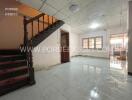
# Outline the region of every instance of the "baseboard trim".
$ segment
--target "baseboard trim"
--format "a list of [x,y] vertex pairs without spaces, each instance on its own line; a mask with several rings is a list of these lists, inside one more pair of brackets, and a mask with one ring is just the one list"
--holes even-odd
[[79,55],[73,55],[75,56],[71,56],[71,58],[81,56]]
[[109,59],[111,58],[105,57],[100,57],[96,56],[84,55],[77,55],[81,57],[85,57],[98,58],[105,59]]
[[[38,65],[34,65],[34,68],[35,72],[41,71],[44,70],[49,70],[56,66],[61,64],[62,63],[58,63],[50,66],[44,66],[46,67]],[[36,68],[36,66],[37,66],[37,67]]]
[[128,75],[132,76],[132,72],[128,72]]

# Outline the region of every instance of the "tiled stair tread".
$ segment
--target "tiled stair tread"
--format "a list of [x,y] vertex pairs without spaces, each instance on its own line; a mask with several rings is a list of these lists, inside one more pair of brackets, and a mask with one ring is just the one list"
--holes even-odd
[[27,61],[22,61],[20,62],[16,61],[18,62],[5,64],[0,64],[0,70],[2,70],[10,68],[14,68],[18,67],[27,66]]
[[19,70],[8,73],[6,73],[2,75],[0,75],[0,81],[14,77],[24,75],[28,73],[28,69],[21,69],[23,70]]
[[0,56],[5,55],[13,55],[22,54],[22,52],[18,49],[14,50],[16,49],[12,50],[14,49],[3,50],[5,49],[1,50],[0,48]]
[[28,67],[26,66],[21,66],[23,67],[14,68],[10,68],[2,70],[0,70],[0,75],[2,75],[8,73],[9,73],[20,70],[28,69]]
[[7,55],[5,56],[0,56],[0,62],[4,62],[3,63],[5,62],[12,61],[16,61],[20,60],[18,61],[26,59],[26,56],[22,55]]
[[12,61],[4,62],[0,62],[0,67],[1,65],[10,64],[14,64],[18,63],[25,62],[25,60],[20,60],[18,61]]
[[0,49],[0,51],[20,51],[20,50],[15,48],[13,49]]
[[26,74],[24,75],[23,75],[15,77],[8,79],[0,81],[0,88],[3,86],[10,85],[23,80],[26,80],[30,77],[28,76],[30,75]]
[[7,83],[9,84],[5,83],[3,84],[5,85],[1,85],[0,88],[0,96],[4,95],[17,89],[30,85],[29,81],[30,82],[28,75],[27,77],[24,77],[12,83]]
[[19,47],[18,49],[0,49],[0,52],[5,51],[3,52],[7,51],[5,52],[12,51],[14,52],[15,51],[20,51]]
[[19,54],[21,55],[15,54],[17,55],[0,55],[0,58],[7,57],[21,57],[22,56],[23,58],[23,55]]

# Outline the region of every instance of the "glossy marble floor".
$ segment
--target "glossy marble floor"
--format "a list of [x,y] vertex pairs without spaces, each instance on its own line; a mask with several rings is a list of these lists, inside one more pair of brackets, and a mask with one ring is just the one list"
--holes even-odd
[[58,65],[49,70],[36,72],[36,81],[37,81],[36,85],[22,89],[20,89],[7,95],[0,97],[0,100],[132,100],[132,78],[131,76],[127,76],[127,73],[126,62],[120,61],[113,59],[111,61],[107,59],[92,58],[86,57],[75,57],[77,58],[73,58],[71,62],[66,64]]

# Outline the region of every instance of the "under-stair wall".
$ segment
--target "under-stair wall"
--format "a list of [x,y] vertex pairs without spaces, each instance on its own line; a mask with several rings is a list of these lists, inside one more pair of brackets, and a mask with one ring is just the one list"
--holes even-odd
[[79,43],[79,35],[75,33],[72,33],[71,31],[71,27],[69,25],[65,24],[63,26],[58,29],[54,32],[47,38],[36,47],[34,48],[33,53],[33,59],[34,65],[33,65],[35,70],[48,69],[53,67],[51,66],[57,65],[61,63],[60,48],[61,40],[60,42],[61,38],[60,40],[61,33],[61,30],[66,30],[64,31],[69,32],[70,53],[70,58],[74,56],[77,56],[79,52],[78,53],[79,49],[78,45]]
[[[62,26],[62,27],[58,29],[46,39],[42,42],[36,47],[34,48],[33,53],[33,59],[34,65],[33,65],[35,70],[49,69],[50,68],[54,65],[60,64],[61,62],[60,51],[60,47],[61,41],[60,43],[60,38],[61,32],[60,34],[60,29],[62,29],[68,32],[69,32],[70,37],[71,37],[70,26],[65,24],[65,25]],[[70,38],[70,42],[74,41],[73,37],[71,40]],[[74,47],[74,45],[71,46]],[[44,50],[45,49],[47,50]]]

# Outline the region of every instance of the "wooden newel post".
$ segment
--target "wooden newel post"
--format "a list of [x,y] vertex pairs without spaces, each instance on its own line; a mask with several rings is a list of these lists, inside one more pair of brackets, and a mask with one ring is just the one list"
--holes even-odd
[[27,22],[26,16],[24,16],[24,22],[23,20],[24,26],[24,47],[26,50],[25,51],[27,59],[27,65],[29,69],[29,84],[31,85],[35,84],[34,72],[32,58],[32,47],[28,41],[28,37],[27,26],[28,23]]
[[24,27],[24,47],[27,47],[28,36],[27,29],[27,23],[26,16],[24,16],[24,21],[23,19]]

